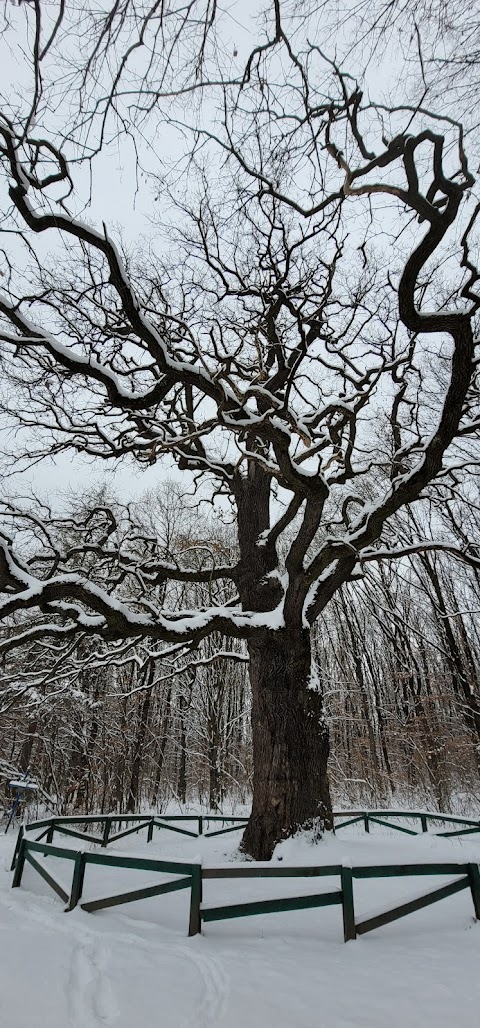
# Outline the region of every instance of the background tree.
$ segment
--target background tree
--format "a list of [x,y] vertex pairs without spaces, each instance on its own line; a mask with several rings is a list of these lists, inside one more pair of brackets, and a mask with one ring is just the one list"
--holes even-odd
[[[226,639],[205,639],[182,672],[182,662],[145,641],[106,646],[100,639],[80,637],[76,642],[34,642],[28,652],[12,651],[0,677],[0,747],[6,780],[28,771],[36,776],[44,790],[41,797],[61,812],[162,809],[180,799],[179,781],[182,769],[186,807],[208,811],[220,802],[225,811],[249,803],[251,779],[250,699],[245,659],[225,662],[217,658],[229,646]],[[478,804],[478,741],[466,711],[465,697],[445,644],[446,619],[461,654],[466,640],[465,673],[480,662],[477,615],[480,604],[476,569],[454,565],[448,555],[435,551],[434,558],[448,616],[440,610],[422,567],[424,554],[415,554],[394,565],[370,565],[362,579],[340,590],[313,631],[313,647],[319,671],[331,741],[330,774],[335,806],[418,806],[468,814]],[[191,531],[182,518],[182,536],[198,537],[200,527],[194,509],[190,511]],[[155,517],[152,496],[137,506]],[[475,677],[469,676],[472,701],[479,694]],[[160,497],[157,525],[161,528],[164,503]],[[239,657],[244,657],[244,643],[239,642]],[[470,532],[476,532],[470,508]],[[184,706],[189,688],[190,706]],[[171,488],[164,493],[171,502]]]

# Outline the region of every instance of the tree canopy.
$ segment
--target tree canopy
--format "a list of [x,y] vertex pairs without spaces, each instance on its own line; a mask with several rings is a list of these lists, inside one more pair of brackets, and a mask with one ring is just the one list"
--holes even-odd
[[[1,534],[1,611],[7,630],[0,646],[3,651],[52,636],[63,646],[88,633],[109,646],[146,638],[184,655],[213,633],[247,642],[253,698],[254,800],[243,846],[257,857],[269,856],[276,841],[310,819],[329,821],[328,746],[320,680],[312,661],[309,631],[341,587],[362,577],[368,565],[440,548],[477,568],[479,559],[472,542],[448,535],[434,511],[446,499],[463,495],[479,424],[475,347],[477,314],[476,203],[461,124],[423,104],[375,102],[337,58],[324,52],[319,22],[277,2],[265,15],[256,42],[239,68],[226,59],[215,8],[113,7],[106,17],[85,6],[46,25],[40,4],[25,12],[33,79],[26,103],[5,104],[0,117],[4,264],[0,330],[4,422],[17,428],[16,445],[31,460],[63,451],[161,468],[173,462],[200,503],[209,501],[235,521],[238,547],[229,560],[212,546],[165,557],[157,538],[132,519],[120,526],[116,512],[100,504],[72,525],[43,506],[9,497],[3,507]],[[126,144],[123,158],[153,201],[157,236],[124,245],[115,230],[85,211],[84,170],[112,146],[112,138],[137,148],[136,172]],[[208,586],[208,603],[179,609],[169,582]],[[416,504],[425,512],[418,534],[405,541],[399,514]],[[84,26],[86,46],[70,67],[70,46]],[[163,133],[171,152],[158,160],[153,133]]]

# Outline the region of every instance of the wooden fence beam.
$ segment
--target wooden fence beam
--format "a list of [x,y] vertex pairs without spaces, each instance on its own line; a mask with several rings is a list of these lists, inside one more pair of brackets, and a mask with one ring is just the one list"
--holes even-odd
[[157,896],[184,889],[189,888],[191,884],[191,875],[174,881],[130,891],[122,894],[119,894],[82,903],[81,908],[88,912],[93,912],[96,910],[107,908]]
[[17,859],[20,848],[21,842],[24,836],[24,827],[20,826],[17,836],[15,847],[10,868],[12,872],[15,868]]
[[351,866],[343,865],[341,871],[342,897],[344,935],[344,942],[356,940],[356,931],[354,907],[353,882],[352,871]]
[[201,906],[203,893],[202,880],[202,869],[201,865],[192,867],[191,886],[191,896],[189,918],[189,924],[188,935],[193,936],[201,933]]
[[226,828],[216,829],[205,833],[205,837],[212,837],[221,835],[244,829],[244,824],[240,824],[232,826]]
[[68,903],[69,899],[69,896],[65,889],[44,869],[32,855],[28,848],[28,843],[25,852],[25,860],[31,864],[31,865],[57,895],[62,899],[64,903]]
[[70,896],[68,905],[66,910],[70,911],[76,907],[82,895],[86,864],[86,854],[82,853],[79,853],[74,865],[74,869]]
[[474,906],[476,920],[480,920],[480,873],[478,864],[470,863],[468,866],[468,873],[472,898]]
[[391,824],[371,814],[370,814],[368,819],[372,822],[389,828],[411,836],[416,836],[419,834],[416,830],[406,828],[398,825]]
[[340,888],[331,892],[295,897],[286,897],[279,899],[252,901],[239,904],[232,904],[215,907],[201,908],[201,921],[210,921],[265,914],[314,908],[342,904],[342,892]]
[[370,931],[383,926],[391,922],[450,896],[470,886],[469,876],[463,876],[451,883],[426,894],[415,898],[387,911],[383,911],[356,924],[356,931],[358,935],[364,934]]
[[149,822],[142,822],[142,823],[126,829],[115,834],[109,836],[109,843],[112,843],[116,841],[129,835],[134,834],[139,832],[145,828],[149,829]]
[[156,819],[155,820],[155,827],[160,828],[184,835],[189,837],[198,838],[198,832],[192,832],[185,829],[176,827],[165,822],[162,822]]
[[108,844],[111,825],[111,820],[107,817],[104,823],[104,827],[101,845],[104,848],[106,848]]
[[23,836],[20,841],[18,852],[16,860],[14,874],[12,884],[12,889],[20,886],[24,868],[25,860],[26,840]]
[[229,879],[239,878],[243,879],[256,878],[313,877],[332,877],[341,875],[342,865],[298,866],[299,867],[282,865],[266,866],[252,866],[248,864],[239,866],[232,865],[216,868],[202,868],[202,879]]

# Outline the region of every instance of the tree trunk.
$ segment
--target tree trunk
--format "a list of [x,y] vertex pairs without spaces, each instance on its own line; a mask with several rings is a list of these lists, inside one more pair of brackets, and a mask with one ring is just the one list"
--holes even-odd
[[452,622],[448,616],[447,603],[445,599],[443,586],[436,568],[434,560],[430,559],[426,553],[421,556],[421,562],[432,585],[441,618],[439,622],[448,652],[448,664],[451,676],[452,688],[460,703],[460,708],[467,728],[475,744],[475,755],[478,769],[480,770],[480,700],[476,691],[478,685],[474,661],[470,660],[465,661],[456,637]]
[[179,696],[178,705],[180,724],[179,761],[177,788],[177,793],[180,803],[185,806],[187,798],[187,715],[190,708],[192,692],[192,682],[186,684]]
[[212,698],[209,712],[208,731],[208,753],[209,775],[209,808],[212,812],[220,810],[222,798],[220,765],[221,761],[221,738],[218,720],[218,710],[215,709],[214,702]]
[[172,688],[169,684],[163,708],[163,714],[159,736],[159,746],[157,754],[155,758],[155,777],[152,794],[150,800],[153,806],[157,806],[161,779],[165,757],[165,753],[170,731],[171,715],[170,704],[171,702]]
[[145,742],[149,721],[149,716],[152,693],[148,687],[142,701],[139,720],[134,744],[133,757],[130,781],[128,792],[126,810],[130,813],[135,812],[138,804],[139,797],[140,777],[144,761],[145,753]]
[[277,842],[291,835],[301,827],[332,827],[331,804],[327,772],[329,749],[328,730],[324,719],[321,693],[311,688],[311,645],[308,631],[271,631],[265,630],[249,644],[250,674],[252,693],[252,721],[254,780],[252,811],[242,841],[242,849],[256,860],[269,860]]
[[38,719],[34,718],[29,724],[27,733],[23,741],[18,761],[19,770],[24,774],[28,773],[32,756],[34,745],[37,738],[38,726]]

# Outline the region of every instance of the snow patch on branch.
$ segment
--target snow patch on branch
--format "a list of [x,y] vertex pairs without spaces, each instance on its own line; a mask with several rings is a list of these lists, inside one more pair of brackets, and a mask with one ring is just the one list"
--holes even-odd
[[315,601],[318,590],[321,584],[327,581],[329,577],[333,574],[338,564],[338,558],[335,558],[311,584],[308,590],[303,604],[302,621],[303,628],[310,629],[311,626],[307,616],[309,608]]

